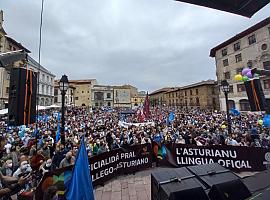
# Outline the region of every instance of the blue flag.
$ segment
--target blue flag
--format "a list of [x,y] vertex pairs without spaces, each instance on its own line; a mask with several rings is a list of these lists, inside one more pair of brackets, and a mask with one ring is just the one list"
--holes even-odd
[[72,176],[69,184],[68,185],[65,195],[67,200],[94,200],[93,188],[92,184],[92,180],[89,166],[88,157],[84,141],[84,137],[82,137],[81,142],[80,148],[77,155],[74,167],[72,172]]
[[174,112],[170,112],[169,116],[168,117],[168,121],[169,123],[173,122],[175,117]]
[[55,143],[57,143],[60,139],[60,124],[58,123],[56,136]]

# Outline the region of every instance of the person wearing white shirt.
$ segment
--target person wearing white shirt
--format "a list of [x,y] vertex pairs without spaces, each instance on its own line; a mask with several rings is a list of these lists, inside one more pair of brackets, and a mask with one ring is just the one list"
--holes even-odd
[[9,154],[10,154],[11,150],[10,152],[12,146],[9,140],[6,145],[3,147],[6,149],[6,153]]

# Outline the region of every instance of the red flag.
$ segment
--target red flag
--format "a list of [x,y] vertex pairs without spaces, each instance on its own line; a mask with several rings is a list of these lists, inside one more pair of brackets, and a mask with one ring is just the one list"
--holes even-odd
[[150,104],[149,100],[148,91],[147,94],[145,98],[144,104],[143,111],[144,114],[146,119],[149,119],[150,115]]

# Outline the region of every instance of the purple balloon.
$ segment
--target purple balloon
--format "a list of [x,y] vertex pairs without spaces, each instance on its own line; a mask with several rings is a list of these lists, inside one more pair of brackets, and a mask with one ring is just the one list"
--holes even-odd
[[250,70],[252,69],[246,68],[245,67],[242,71],[242,76],[247,76],[247,73],[252,71]]
[[250,71],[246,73],[246,75],[248,78],[252,78],[253,76],[251,72],[252,71]]

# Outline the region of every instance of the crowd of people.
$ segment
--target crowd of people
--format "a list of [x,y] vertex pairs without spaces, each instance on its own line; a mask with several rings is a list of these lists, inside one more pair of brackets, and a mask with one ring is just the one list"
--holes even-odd
[[[5,178],[9,178],[20,181],[21,186],[19,194],[29,191],[38,184],[38,182],[46,172],[74,164],[80,141],[81,136],[85,134],[86,145],[89,158],[90,157],[118,148],[125,148],[131,145],[150,143],[154,142],[163,143],[171,143],[191,144],[203,146],[212,145],[227,145],[270,148],[270,140],[269,129],[258,122],[263,117],[260,113],[255,114],[250,112],[243,113],[239,116],[235,116],[231,115],[231,133],[228,133],[225,113],[216,111],[192,109],[193,110],[164,108],[157,107],[152,109],[150,117],[144,121],[153,123],[142,123],[138,124],[139,118],[136,113],[122,114],[119,108],[115,110],[109,109],[98,109],[91,111],[89,109],[81,107],[69,107],[66,112],[65,117],[65,145],[59,136],[59,110],[51,110],[39,111],[38,123],[33,125],[16,127],[9,127],[4,119],[0,123],[1,140],[0,149],[0,162],[1,188],[5,188]],[[175,114],[172,121],[168,120],[168,116],[171,111]],[[126,121],[125,126],[119,122],[120,119]],[[35,178],[29,178],[29,174],[33,174],[35,171]],[[0,200],[1,198],[1,189],[0,190]]]

